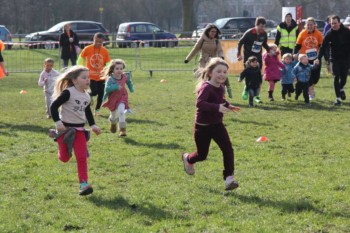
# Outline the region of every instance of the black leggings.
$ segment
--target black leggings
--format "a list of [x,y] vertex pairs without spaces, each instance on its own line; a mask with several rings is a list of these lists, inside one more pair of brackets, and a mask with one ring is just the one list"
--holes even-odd
[[90,80],[90,86],[91,92],[89,93],[91,97],[98,95],[97,96],[97,102],[95,108],[95,110],[99,110],[101,106],[104,93],[105,83],[105,81],[100,81]]

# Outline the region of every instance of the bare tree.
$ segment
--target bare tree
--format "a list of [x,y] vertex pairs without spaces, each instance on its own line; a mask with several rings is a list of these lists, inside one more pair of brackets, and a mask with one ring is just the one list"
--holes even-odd
[[191,36],[191,32],[193,29],[195,24],[194,13],[193,8],[194,10],[194,4],[195,0],[182,0],[182,8],[183,16],[182,14],[183,33],[179,36],[182,37],[186,37]]

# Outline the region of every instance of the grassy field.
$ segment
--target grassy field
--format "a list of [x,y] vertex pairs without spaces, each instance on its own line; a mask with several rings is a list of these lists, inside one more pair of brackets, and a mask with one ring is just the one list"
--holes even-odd
[[[311,106],[305,106],[302,101],[280,101],[280,85],[276,85],[275,102],[268,102],[266,97],[267,83],[263,84],[262,99],[264,103],[254,108],[247,108],[248,103],[240,98],[243,83],[237,83],[235,77],[230,77],[234,93],[233,103],[241,107],[241,113],[229,113],[225,115],[225,122],[235,149],[236,177],[241,186],[235,191],[224,191],[222,155],[216,144],[212,143],[207,161],[195,164],[196,176],[190,177],[184,173],[180,154],[184,151],[192,152],[195,148],[193,138],[193,123],[195,108],[194,80],[191,72],[155,72],[151,80],[148,73],[137,70],[133,74],[136,93],[130,94],[130,104],[134,113],[127,115],[127,137],[121,138],[109,132],[108,111],[104,109],[96,121],[104,132],[99,136],[93,135],[89,143],[89,181],[94,188],[94,193],[86,197],[78,196],[78,183],[75,157],[65,165],[57,159],[57,145],[47,135],[47,130],[55,125],[45,118],[44,99],[42,91],[37,85],[38,74],[13,74],[0,81],[0,178],[1,182],[0,199],[0,232],[60,232],[64,231],[81,232],[225,232],[349,232],[350,226],[350,165],[348,137],[350,104],[346,102],[342,107],[333,107],[334,95],[331,78],[324,75],[316,89],[316,97]],[[256,138],[265,135],[271,140],[266,143],[257,143]],[[24,95],[19,94],[22,89],[28,92]],[[160,79],[166,79],[167,83],[161,83]]]

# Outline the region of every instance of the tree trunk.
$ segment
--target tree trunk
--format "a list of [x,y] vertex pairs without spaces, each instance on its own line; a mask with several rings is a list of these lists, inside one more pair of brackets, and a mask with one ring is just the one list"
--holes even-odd
[[182,0],[182,12],[183,10],[182,18],[183,30],[182,28],[183,33],[179,36],[183,38],[186,37],[191,37],[192,33],[192,29],[193,30],[195,26],[194,7],[194,1],[196,0]]

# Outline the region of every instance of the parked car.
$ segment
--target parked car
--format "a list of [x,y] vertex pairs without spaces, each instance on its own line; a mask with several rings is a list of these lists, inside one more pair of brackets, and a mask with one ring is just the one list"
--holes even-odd
[[[148,42],[149,46],[160,47],[173,47],[178,45],[178,41],[176,35],[166,31],[162,29],[156,25],[152,23],[146,22],[127,22],[119,25],[116,39],[118,47],[123,48],[128,47],[139,46],[141,41]],[[141,44],[144,45],[144,43]]]
[[[255,24],[255,18],[247,17],[232,17],[230,18],[223,18],[217,19],[214,23],[219,29],[221,32],[220,38],[222,39],[226,39],[239,38],[243,35],[244,32],[250,28],[253,28]],[[204,28],[199,30],[198,31],[198,38],[203,34]]]
[[[92,21],[65,21],[57,24],[52,27],[46,31],[35,32],[28,34],[25,38],[26,42],[50,41],[59,42],[59,35],[63,32],[63,28],[65,24],[70,23],[72,29],[77,35],[80,41],[92,41],[94,34],[99,32],[105,34],[105,41],[109,42],[109,33],[101,23]],[[48,49],[53,48],[53,44],[45,44],[41,47]],[[55,46],[58,47],[58,45]]]
[[342,22],[345,27],[349,27],[350,25],[350,14],[349,16],[345,18],[343,22]]
[[[2,40],[4,42],[10,42],[11,44],[12,40],[12,36],[10,32],[4,25],[0,25],[0,40]],[[12,47],[12,45],[7,45],[6,47],[7,49],[11,49]]]
[[[317,19],[315,19],[316,25],[317,25],[317,29],[321,31],[322,32],[325,26],[325,21]],[[268,33],[269,38],[275,38],[277,33],[277,28],[276,28],[272,30]],[[302,26],[304,29],[306,19],[302,19]]]
[[199,38],[199,32],[200,30],[205,28],[209,23],[201,23],[196,27],[196,31],[195,29],[192,34],[192,38]]

